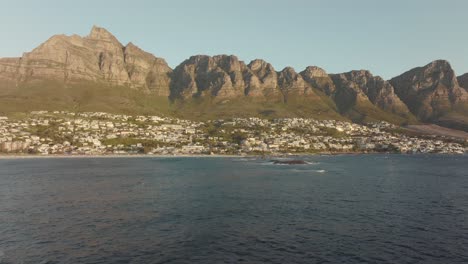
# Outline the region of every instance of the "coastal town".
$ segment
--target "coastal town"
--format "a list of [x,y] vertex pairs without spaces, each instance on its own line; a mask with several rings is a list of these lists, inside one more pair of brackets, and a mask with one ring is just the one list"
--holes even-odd
[[239,118],[203,121],[194,121],[162,116],[134,116],[95,112],[74,113],[63,111],[35,111],[23,116],[13,118],[0,116],[0,154],[41,155],[220,155],[294,155],[322,153],[428,153],[463,154],[468,151],[466,140],[435,136],[414,135],[406,133],[403,128],[382,121],[363,125],[343,121],[296,118],[265,119],[257,118]]

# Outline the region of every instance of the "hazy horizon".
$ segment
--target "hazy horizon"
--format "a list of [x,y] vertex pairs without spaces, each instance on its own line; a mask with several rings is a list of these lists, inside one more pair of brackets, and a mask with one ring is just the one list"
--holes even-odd
[[199,54],[213,55],[222,54],[232,54],[247,62],[259,58],[270,62],[278,71],[289,65],[299,71],[311,65],[322,66],[329,74],[364,69],[388,79],[415,67],[422,66],[434,60],[441,59],[450,61],[458,76],[468,72],[468,50],[464,47],[467,37],[462,33],[466,24],[463,14],[468,7],[468,2],[457,0],[440,2],[415,0],[410,3],[404,1],[380,2],[364,0],[355,2],[333,1],[309,1],[295,0],[288,3],[268,3],[242,0],[235,2],[223,3],[211,0],[185,3],[181,1],[164,2],[139,0],[130,2],[115,1],[111,4],[86,0],[79,3],[53,0],[42,3],[22,0],[10,3],[4,9],[1,17],[0,32],[3,37],[3,47],[0,51],[0,57],[18,57],[36,47],[53,35],[60,34],[86,36],[94,24],[106,28],[124,44],[131,42],[147,51],[165,59],[172,68],[191,56]]

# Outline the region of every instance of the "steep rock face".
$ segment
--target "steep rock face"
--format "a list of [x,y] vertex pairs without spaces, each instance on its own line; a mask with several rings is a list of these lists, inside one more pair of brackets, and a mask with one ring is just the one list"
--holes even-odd
[[114,85],[123,85],[135,88],[143,88],[156,91],[160,95],[169,95],[168,79],[167,75],[171,70],[164,60],[142,51],[132,44],[125,47],[110,33],[103,28],[93,27],[89,35],[85,37],[58,35],[52,37],[31,52],[25,53],[21,58],[0,60],[0,78],[5,79],[19,83],[40,80],[47,80],[62,81],[66,83],[82,81],[103,82]]
[[235,56],[220,55],[213,57],[201,55],[197,56],[193,56],[174,69],[172,76],[173,82],[171,88],[171,98],[184,98],[214,96],[220,99],[232,98],[244,95],[245,88],[245,84],[243,76],[245,71],[247,70],[247,66]]
[[257,59],[250,62],[248,66],[248,70],[244,73],[244,77],[246,86],[245,95],[253,97],[276,98],[282,95],[278,86],[278,77],[277,73],[272,65],[262,60]]
[[19,67],[21,60],[20,58],[0,58],[0,80],[4,82],[7,81],[14,81],[16,78],[18,74]]
[[129,82],[128,75],[124,69],[123,46],[112,35],[105,30],[94,26],[89,35],[83,38],[76,35],[71,36],[59,35],[54,36],[30,52],[23,54],[19,68],[19,81],[28,81],[46,79],[62,80],[66,82],[82,80],[95,81],[101,80],[110,82],[116,84],[125,84]]
[[439,60],[422,67],[415,68],[401,75],[390,80],[391,83],[394,87],[397,94],[415,115],[420,119],[424,121],[432,121],[451,111],[453,107],[459,104],[466,103],[467,99],[467,92],[459,86],[455,73],[447,61]]
[[127,84],[130,82],[128,74],[125,68],[124,57],[123,51],[124,47],[113,35],[103,28],[93,27],[89,35],[84,40],[85,44],[98,60],[98,66],[99,70],[104,76],[105,80],[118,84]]
[[130,82],[135,85],[141,87],[145,87],[157,95],[164,96],[169,96],[170,76],[172,70],[167,64],[164,59],[158,58],[153,55],[142,50],[130,42],[124,49],[124,58],[125,66]]
[[467,92],[468,90],[468,73],[465,74],[458,77],[457,76],[457,80],[460,86],[463,87]]
[[405,115],[410,112],[404,103],[403,103],[395,93],[391,84],[378,76],[374,76],[368,71],[363,70],[359,71],[353,71],[346,73],[330,75],[336,87],[334,98],[341,111],[344,112],[360,102],[369,102],[385,111],[400,115]]
[[325,94],[330,96],[335,92],[336,88],[332,80],[325,70],[315,66],[310,66],[300,73],[303,79],[313,87],[325,93]]
[[308,96],[315,95],[312,90],[312,89],[304,80],[301,75],[297,73],[294,69],[290,67],[285,67],[278,75],[278,84],[286,102],[290,97],[297,96]]

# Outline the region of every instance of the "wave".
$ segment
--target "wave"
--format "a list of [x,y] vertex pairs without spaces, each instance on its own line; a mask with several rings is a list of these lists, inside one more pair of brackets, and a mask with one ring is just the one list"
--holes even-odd
[[299,169],[293,169],[292,171],[296,172],[309,173],[311,172],[316,173],[326,173],[327,171],[323,169],[307,169],[303,170]]

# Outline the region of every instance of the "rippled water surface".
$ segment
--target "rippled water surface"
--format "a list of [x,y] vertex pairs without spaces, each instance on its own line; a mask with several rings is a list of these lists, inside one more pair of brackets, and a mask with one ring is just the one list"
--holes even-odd
[[265,160],[230,158],[120,158],[32,159],[0,160],[0,263],[351,263],[468,263],[468,156],[452,156],[356,155],[358,156],[324,156],[308,157],[309,165],[273,165]]

